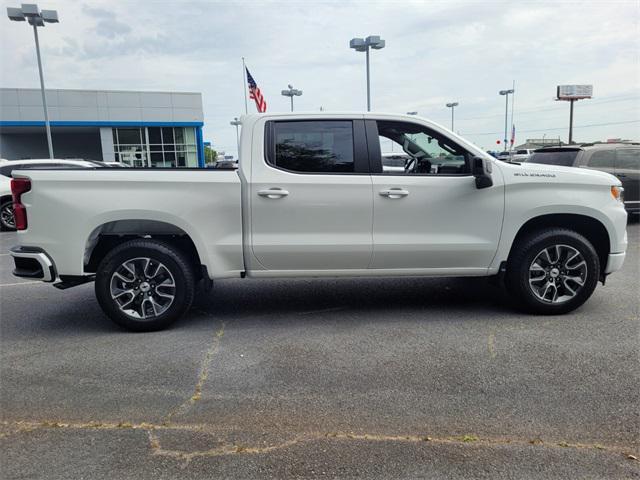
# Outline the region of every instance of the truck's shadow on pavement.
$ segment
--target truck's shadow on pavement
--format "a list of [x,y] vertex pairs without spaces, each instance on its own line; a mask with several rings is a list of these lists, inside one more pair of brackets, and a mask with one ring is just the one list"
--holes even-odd
[[[330,279],[226,280],[217,282],[211,292],[198,292],[192,308],[180,321],[173,325],[174,330],[200,329],[216,320],[223,321],[228,325],[256,321],[283,321],[297,323],[305,323],[330,320],[342,322],[359,323],[373,321],[392,321],[419,314],[419,321],[436,321],[457,316],[469,319],[510,315],[517,312],[504,290],[485,278],[350,278]],[[40,310],[28,319],[28,331],[52,334],[77,334],[126,332],[110,321],[100,309],[93,295],[93,287],[82,286],[60,294],[46,312]],[[20,335],[26,326],[24,321],[3,326],[3,334],[7,339],[14,334]]]
[[[405,278],[320,279],[246,280],[223,281],[216,283],[211,294],[200,294],[194,303],[194,312],[206,311],[209,315],[228,322],[233,322],[259,318],[287,317],[296,322],[312,321],[316,314],[330,315],[341,320],[362,322],[374,313],[392,318],[396,314],[403,314],[417,311],[427,317],[432,314],[437,318],[452,311],[477,312],[478,316],[507,314],[514,311],[512,303],[502,288],[492,283],[486,278]],[[179,324],[179,328],[211,320],[201,315],[187,315]]]

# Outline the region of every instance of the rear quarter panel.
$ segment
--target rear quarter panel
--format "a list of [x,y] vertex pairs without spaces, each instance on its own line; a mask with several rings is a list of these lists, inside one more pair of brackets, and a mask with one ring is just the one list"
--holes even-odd
[[181,229],[189,235],[195,245],[201,260],[213,278],[237,276],[243,270],[240,181],[235,171],[198,170],[136,170],[103,169],[99,170],[47,170],[15,171],[12,175],[28,177],[32,183],[31,191],[21,196],[27,208],[28,229],[18,233],[19,245],[41,247],[53,258],[59,275],[80,275],[84,273],[84,253],[90,235],[105,223],[121,220],[153,220],[168,223]]

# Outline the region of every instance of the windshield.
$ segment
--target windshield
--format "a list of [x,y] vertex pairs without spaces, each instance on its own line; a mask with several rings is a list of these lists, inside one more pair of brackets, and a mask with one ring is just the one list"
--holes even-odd
[[579,150],[564,150],[560,151],[556,150],[557,151],[542,151],[534,152],[526,161],[526,163],[533,163],[553,165],[564,166],[573,166]]

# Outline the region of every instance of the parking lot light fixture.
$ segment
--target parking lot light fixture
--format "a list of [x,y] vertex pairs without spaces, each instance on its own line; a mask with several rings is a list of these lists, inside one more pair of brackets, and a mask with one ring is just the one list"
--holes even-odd
[[234,120],[230,122],[230,125],[235,126],[236,132],[237,145],[237,149],[238,159],[239,157],[240,146],[239,135],[239,126],[243,123],[237,118],[239,117],[234,117]]
[[507,151],[508,139],[507,140],[508,130],[508,98],[509,94],[513,94],[514,93],[514,89],[511,89],[507,90],[503,90],[499,91],[499,95],[501,95],[505,96],[505,119],[504,142],[504,150]]
[[53,10],[42,10],[41,12],[36,4],[22,4],[20,8],[10,7],[7,8],[7,16],[12,21],[27,21],[33,28],[40,81],[44,113],[45,125],[50,160],[54,158],[51,133],[45,89],[38,34],[37,27],[44,27],[46,23],[59,23],[57,11]]
[[291,107],[291,111],[292,113],[294,109],[293,106],[293,97],[296,96],[300,96],[303,94],[302,90],[298,90],[293,88],[292,84],[288,84],[288,89],[286,90],[282,90],[281,93],[283,96],[287,96],[290,97]]
[[370,84],[370,64],[369,53],[370,49],[374,49],[378,50],[384,48],[386,44],[384,40],[377,36],[369,36],[365,39],[359,38],[354,38],[350,40],[349,47],[359,52],[366,52],[366,69],[367,91],[367,111],[371,111]]
[[451,108],[451,129],[453,132],[454,128],[454,108],[460,104],[457,102],[446,103],[446,107]]
[[409,111],[411,112],[406,112],[407,115],[414,115],[412,116],[418,115],[418,112],[416,111]]

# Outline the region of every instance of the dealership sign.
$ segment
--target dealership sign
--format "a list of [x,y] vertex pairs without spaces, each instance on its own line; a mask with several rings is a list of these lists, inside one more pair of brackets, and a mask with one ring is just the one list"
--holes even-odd
[[567,100],[588,99],[592,97],[593,89],[593,85],[558,85],[557,88],[557,100]]

